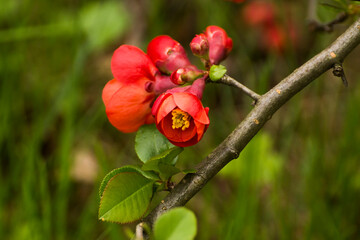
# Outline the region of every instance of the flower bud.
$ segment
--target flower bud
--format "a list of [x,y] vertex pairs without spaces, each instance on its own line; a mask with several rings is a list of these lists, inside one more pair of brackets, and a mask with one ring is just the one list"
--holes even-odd
[[201,33],[201,34],[196,35],[193,39],[190,44],[190,47],[194,55],[207,59],[208,59],[209,45],[209,43],[205,35],[206,34]]
[[186,67],[184,68],[180,68],[173,72],[170,77],[172,82],[178,85],[181,85],[186,83],[187,82],[191,82],[204,75],[206,73],[193,67]]
[[186,55],[184,48],[176,41],[170,37],[165,35],[163,35],[154,38],[149,44],[147,49],[147,53],[151,60],[162,73],[170,75],[174,71],[182,67],[185,67],[191,64]]
[[205,34],[209,43],[209,59],[211,64],[215,64],[216,65],[226,58],[232,49],[233,45],[232,39],[228,37],[228,36],[224,29],[221,28],[217,26],[208,26],[206,29]]

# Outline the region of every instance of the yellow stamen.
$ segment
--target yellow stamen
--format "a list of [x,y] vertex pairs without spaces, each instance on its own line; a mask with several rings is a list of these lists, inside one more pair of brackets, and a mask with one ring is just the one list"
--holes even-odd
[[180,109],[177,108],[172,111],[172,119],[173,123],[172,125],[172,129],[176,129],[180,128],[184,131],[185,129],[189,128],[190,124],[190,118],[191,118],[188,113],[185,112]]

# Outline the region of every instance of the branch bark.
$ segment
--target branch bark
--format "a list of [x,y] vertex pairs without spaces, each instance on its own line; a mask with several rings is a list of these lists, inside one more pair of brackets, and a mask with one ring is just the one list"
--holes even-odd
[[311,20],[309,24],[311,30],[314,31],[319,31],[332,32],[334,28],[335,25],[343,22],[348,18],[348,14],[344,12],[338,14],[336,18],[326,23],[321,23],[315,20]]
[[279,108],[284,105],[287,101],[322,74],[333,67],[334,64],[342,62],[347,55],[360,43],[360,19],[358,19],[340,36],[327,48],[315,56],[292,73],[273,88],[259,98],[253,110],[247,116],[221,144],[212,151],[196,168],[197,172],[192,174],[187,174],[166,197],[144,220],[151,226],[160,215],[172,208],[185,205],[196,193],[202,189],[209,180],[213,177],[228,163],[232,160],[237,158],[242,150]]
[[210,82],[216,83],[220,83],[238,88],[255,101],[255,104],[260,98],[262,96],[258,94],[253,91],[244,85],[237,81],[233,78],[227,75],[224,75],[222,78],[217,81],[213,82],[213,81]]

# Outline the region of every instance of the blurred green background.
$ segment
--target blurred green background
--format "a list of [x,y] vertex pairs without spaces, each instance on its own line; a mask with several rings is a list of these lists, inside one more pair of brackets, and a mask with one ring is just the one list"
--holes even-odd
[[[234,47],[229,57],[223,64],[229,68],[227,73],[261,94],[265,92],[315,54],[323,49],[345,30],[353,19],[336,26],[334,33],[312,33],[307,28],[308,1],[274,1],[276,8],[276,20],[288,35],[286,28],[291,23],[296,32],[296,41],[291,41],[287,34],[283,52],[276,52],[261,45],[265,38],[258,29],[249,26],[243,16],[243,10],[249,1],[241,4],[222,0],[132,0],[114,1],[56,0],[18,1],[2,0],[0,6],[0,239],[128,239],[134,229],[134,224],[120,225],[98,221],[98,187],[103,177],[112,169],[128,164],[138,164],[134,149],[134,134],[124,134],[117,131],[107,120],[101,97],[102,88],[111,77],[110,62],[113,51],[122,44],[136,45],[144,50],[151,39],[160,34],[170,35],[184,46],[193,63],[200,67],[200,61],[190,54],[188,45],[194,35],[201,32],[209,25],[222,26],[234,40]],[[187,207],[195,211],[198,221],[198,239],[360,239],[360,233],[360,57],[359,47],[349,55],[344,64],[350,87],[344,88],[340,80],[328,71],[279,110],[247,147],[238,160],[233,161],[190,201]],[[186,149],[178,162],[183,167],[193,167],[227,136],[251,109],[251,100],[240,92],[227,86],[211,84],[205,89],[204,105],[209,106],[211,124],[203,139],[198,145]],[[320,21],[328,21],[339,13],[333,8],[317,5],[316,13]]]

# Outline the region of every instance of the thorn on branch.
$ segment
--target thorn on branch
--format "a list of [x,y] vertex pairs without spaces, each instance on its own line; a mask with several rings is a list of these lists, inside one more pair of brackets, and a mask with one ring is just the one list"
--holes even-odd
[[341,78],[343,83],[345,87],[348,87],[348,82],[346,78],[344,70],[341,63],[335,63],[333,66],[333,72],[334,76],[339,77]]
[[334,26],[337,24],[344,22],[348,17],[348,14],[344,12],[338,14],[336,18],[333,20],[326,23],[321,23],[315,20],[311,20],[309,24],[309,27],[311,31],[327,32],[331,32],[334,30]]

